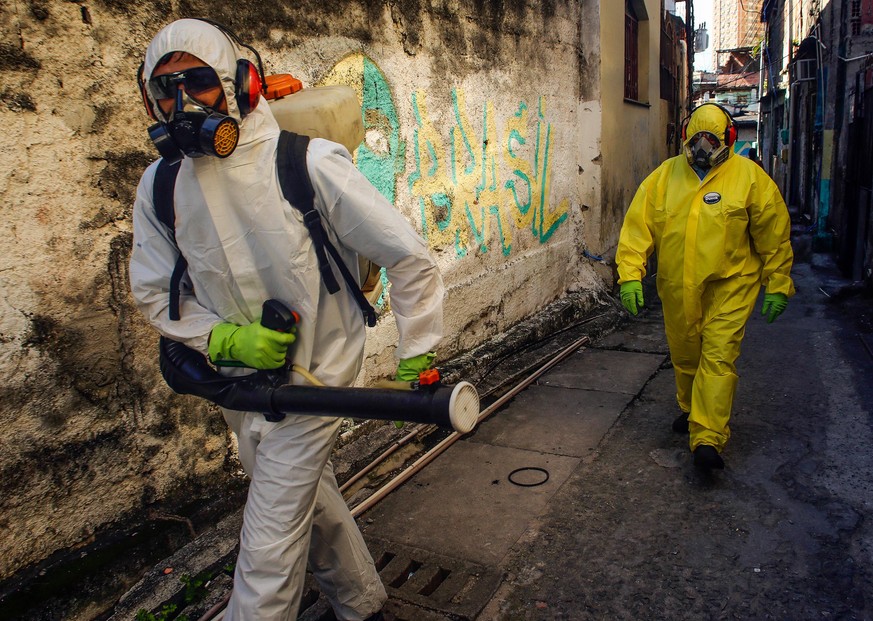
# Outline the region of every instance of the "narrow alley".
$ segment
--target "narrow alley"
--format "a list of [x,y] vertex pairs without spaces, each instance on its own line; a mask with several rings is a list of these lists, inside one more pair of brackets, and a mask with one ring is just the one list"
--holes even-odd
[[[794,265],[797,293],[781,319],[769,325],[756,312],[747,328],[725,470],[706,477],[692,467],[686,437],[670,430],[676,410],[672,374],[654,287],[647,282],[647,311],[567,357],[358,520],[390,595],[388,609],[398,621],[604,619],[869,619],[873,613],[873,521],[873,432],[870,403],[873,398],[873,319],[869,295],[840,278],[828,255],[815,255]],[[231,584],[225,579],[212,586],[210,597],[190,610],[203,618],[220,618],[220,600]],[[306,621],[330,621],[335,618],[324,600],[313,590],[300,617]],[[231,558],[238,516],[224,525],[219,548]],[[176,577],[161,577],[157,566],[145,592],[153,599]],[[126,619],[142,602],[129,596],[112,619]],[[185,555],[204,555],[203,542],[172,561],[179,567]],[[565,346],[579,336],[567,333]]]
[[[611,619],[869,619],[873,613],[873,526],[873,408],[870,298],[847,289],[826,257],[814,254],[812,262],[795,265],[797,292],[784,316],[769,326],[756,312],[747,329],[725,469],[706,478],[692,467],[686,439],[669,428],[676,412],[673,383],[657,307],[559,365],[413,481],[365,517],[364,533],[480,565],[483,579],[501,571],[503,577],[482,610],[468,617],[484,620]],[[512,486],[510,472],[521,467],[542,468],[532,480],[549,479],[536,487]],[[398,599],[415,600],[401,587],[391,593]],[[399,613],[400,618],[417,619],[416,613]]]

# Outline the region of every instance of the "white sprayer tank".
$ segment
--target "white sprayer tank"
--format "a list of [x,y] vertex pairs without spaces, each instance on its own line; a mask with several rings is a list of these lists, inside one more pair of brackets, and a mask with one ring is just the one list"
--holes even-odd
[[354,151],[364,138],[364,131],[360,104],[354,90],[350,87],[342,85],[331,85],[302,89],[292,94],[269,101],[270,108],[278,123],[282,129],[313,138],[324,138],[344,145],[350,152]]

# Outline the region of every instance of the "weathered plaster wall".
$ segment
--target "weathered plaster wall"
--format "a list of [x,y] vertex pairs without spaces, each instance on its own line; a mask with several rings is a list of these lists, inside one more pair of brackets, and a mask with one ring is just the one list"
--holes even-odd
[[639,53],[640,62],[639,81],[639,101],[635,103],[624,100],[624,37],[615,34],[624,32],[625,11],[623,2],[601,2],[601,36],[603,128],[601,140],[603,174],[601,186],[603,212],[601,218],[599,254],[613,258],[624,215],[640,182],[661,162],[664,149],[664,135],[659,85],[660,32],[660,2],[656,0],[638,0],[637,4],[644,4],[649,18],[640,22]]
[[[4,129],[0,154],[0,207],[3,211],[0,262],[0,373],[3,379],[0,422],[0,579],[61,549],[83,544],[120,519],[133,518],[154,501],[172,505],[220,490],[230,445],[223,421],[210,406],[170,394],[156,369],[156,336],[131,305],[127,281],[131,204],[139,174],[154,157],[134,77],[150,35],[175,17],[202,15],[226,23],[260,51],[270,72],[292,72],[308,86],[343,81],[359,89],[368,130],[356,162],[426,237],[444,272],[449,292],[446,305],[447,333],[439,354],[449,358],[514,324],[570,289],[603,287],[587,261],[579,261],[587,214],[599,206],[599,115],[596,34],[587,35],[596,2],[446,0],[442,2],[303,0],[294,3],[193,0],[21,0],[0,3],[0,120]],[[373,331],[363,381],[393,370],[394,324],[388,319]]]

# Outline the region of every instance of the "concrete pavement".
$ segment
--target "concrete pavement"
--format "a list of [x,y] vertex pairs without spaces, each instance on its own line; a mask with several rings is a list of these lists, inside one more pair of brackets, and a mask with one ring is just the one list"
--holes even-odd
[[[619,330],[574,353],[362,518],[362,530],[382,556],[378,558],[398,619],[478,619],[482,620],[617,619],[873,619],[873,406],[873,358],[870,353],[871,309],[869,293],[856,293],[836,272],[828,257],[816,255],[793,270],[798,291],[785,314],[770,325],[756,312],[748,326],[739,367],[741,378],[732,420],[733,436],[725,452],[726,470],[704,477],[692,467],[686,438],[669,429],[677,410],[658,304],[648,286],[649,311]],[[453,570],[466,579],[448,585]],[[440,558],[451,559],[454,570],[440,566]]]
[[[592,328],[591,335],[607,332],[554,367],[415,476],[358,519],[391,598],[386,608],[400,621],[473,621],[641,619],[872,619],[873,615],[873,334],[872,296],[841,279],[827,256],[815,255],[793,269],[798,292],[783,316],[767,325],[755,309],[744,342],[725,470],[705,477],[692,467],[686,437],[670,431],[676,412],[672,372],[653,283],[645,282],[647,310],[615,331]],[[233,562],[238,514],[163,564],[194,575],[200,568]],[[161,573],[160,567],[119,606],[113,620],[144,605],[155,609],[179,583]],[[305,598],[301,620],[328,621],[335,619],[323,599],[312,589]],[[196,609],[193,620],[230,589],[229,576],[220,574]],[[524,355],[544,357],[575,341],[585,324]],[[516,358],[505,364],[524,367]]]

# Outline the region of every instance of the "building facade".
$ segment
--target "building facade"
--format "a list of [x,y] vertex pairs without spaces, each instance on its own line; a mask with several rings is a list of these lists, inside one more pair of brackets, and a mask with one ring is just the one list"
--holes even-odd
[[717,69],[726,63],[725,54],[738,48],[753,48],[760,43],[763,33],[763,26],[759,18],[760,10],[763,0],[713,0],[713,34],[712,38],[713,58],[713,67]]
[[854,280],[870,282],[873,271],[873,218],[871,214],[871,189],[873,185],[873,157],[870,147],[873,142],[873,0],[833,0],[827,3],[816,0],[767,0],[762,7],[761,18],[766,27],[764,84],[762,106],[762,146],[770,169],[798,220],[812,232],[815,247],[833,251],[844,275]]

